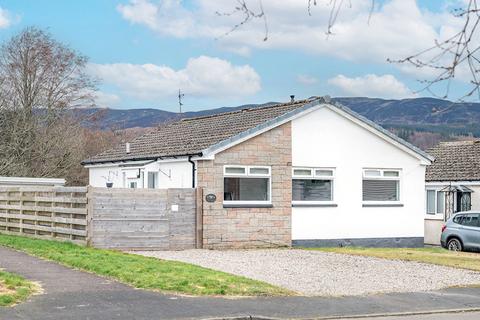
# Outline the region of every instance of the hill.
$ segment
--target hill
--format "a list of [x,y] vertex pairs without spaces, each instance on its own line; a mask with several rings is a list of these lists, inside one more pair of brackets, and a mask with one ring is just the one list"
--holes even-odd
[[[414,131],[422,131],[438,133],[446,135],[469,135],[480,136],[480,103],[456,103],[445,100],[430,98],[420,98],[397,100],[389,100],[359,97],[341,97],[333,99],[385,127],[396,129],[406,129]],[[96,126],[101,129],[115,128],[120,129],[139,127],[143,128],[156,126],[164,122],[179,119],[180,114],[159,109],[146,108],[144,109],[79,109],[75,111],[83,116],[88,115],[88,119],[95,118],[95,121],[84,122],[86,126]],[[275,103],[269,102],[262,104],[256,104],[210,109],[194,112],[184,112],[181,117],[194,117],[247,108],[263,106]]]

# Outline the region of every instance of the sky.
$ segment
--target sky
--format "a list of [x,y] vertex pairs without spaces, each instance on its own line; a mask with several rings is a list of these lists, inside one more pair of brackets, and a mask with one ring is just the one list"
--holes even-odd
[[[331,7],[328,0],[318,0],[309,15],[307,8],[308,0],[261,0],[267,21],[268,38],[265,42],[265,20],[256,18],[229,33],[232,28],[243,20],[243,15],[234,10],[238,4],[237,0],[30,0],[0,0],[0,41],[5,41],[26,27],[33,26],[48,30],[53,37],[90,58],[86,70],[100,81],[96,99],[98,106],[116,108],[157,108],[178,112],[178,89],[184,93],[184,112],[219,107],[273,101],[287,101],[292,93],[299,99],[319,95],[342,96],[363,96],[392,99],[432,96],[428,91],[421,91],[423,85],[420,81],[436,76],[433,71],[415,68],[404,64],[390,63],[386,59],[401,59],[431,47],[436,39],[444,39],[459,30],[462,21],[452,16],[451,9],[466,0],[375,0],[371,15],[371,0],[358,0],[344,1],[331,35],[326,34]],[[460,73],[450,90],[449,99],[454,100],[462,96],[468,86],[468,74]],[[246,0],[253,12],[259,12],[260,0]],[[443,95],[444,89],[437,93]]]

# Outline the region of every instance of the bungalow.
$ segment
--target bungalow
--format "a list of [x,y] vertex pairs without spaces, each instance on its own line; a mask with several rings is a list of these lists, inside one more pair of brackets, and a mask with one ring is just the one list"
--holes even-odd
[[427,167],[426,174],[426,199],[425,238],[425,243],[438,245],[440,240],[441,228],[445,221],[453,214],[460,211],[476,210],[480,210],[480,140],[473,140],[469,141],[465,141],[443,142],[428,151],[436,158],[432,165]]
[[315,246],[361,245],[380,246],[423,246],[425,201],[425,168],[433,161],[432,157],[346,107],[331,102],[328,97],[310,99],[195,118],[189,118],[165,125],[128,143],[100,154],[82,162],[89,170],[90,185],[98,187],[129,188],[182,188],[201,187],[204,191],[203,212],[204,246],[208,248],[225,248],[282,245]]

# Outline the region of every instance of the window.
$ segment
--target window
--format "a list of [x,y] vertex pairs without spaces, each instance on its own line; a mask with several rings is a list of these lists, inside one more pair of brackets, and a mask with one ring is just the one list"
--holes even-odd
[[437,208],[436,213],[444,213],[445,211],[445,192],[439,191],[437,193]]
[[270,167],[256,166],[224,166],[224,204],[271,204],[271,171]]
[[153,189],[158,188],[158,172],[148,172],[148,187],[149,189]]
[[400,199],[400,170],[366,169],[363,172],[363,201],[378,202],[398,202]]
[[478,214],[471,214],[464,216],[464,220],[463,218],[461,224],[466,226],[477,227],[479,226],[479,219]]
[[441,191],[431,190],[427,190],[426,192],[427,200],[426,209],[426,213],[430,215],[441,214],[445,213],[445,192]]
[[132,181],[130,182],[129,183],[129,188],[136,189],[137,187],[137,183],[136,181]]
[[464,217],[464,215],[457,215],[453,218],[453,222],[459,224],[461,224]]
[[460,224],[465,226],[478,227],[480,226],[479,223],[479,215],[477,214],[469,214],[467,215],[456,215],[453,220],[454,223]]
[[293,168],[292,175],[292,198],[293,202],[318,202],[333,201],[333,187],[334,171],[333,169],[315,168]]
[[436,191],[434,190],[427,190],[427,204],[426,208],[427,210],[427,214],[435,214],[436,212],[436,207],[435,209],[436,203]]

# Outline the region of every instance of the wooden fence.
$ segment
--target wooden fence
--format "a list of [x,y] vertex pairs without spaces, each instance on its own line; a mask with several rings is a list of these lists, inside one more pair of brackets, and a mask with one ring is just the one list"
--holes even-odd
[[197,212],[196,207],[197,193],[195,189],[120,189],[90,188],[88,195],[89,203],[88,207],[89,215],[88,220],[89,242],[93,247],[134,250],[178,250],[195,248],[197,241],[196,218]]
[[87,199],[86,195],[87,191],[87,187],[64,187],[30,186],[15,187],[11,186],[0,186],[0,232],[9,234],[38,237],[42,238],[68,240],[84,244],[87,237]]
[[66,240],[101,248],[109,248],[131,250],[145,250],[154,249],[175,250],[195,248],[202,246],[201,189],[115,189],[84,187],[13,186],[0,186],[0,233],[51,239]]

